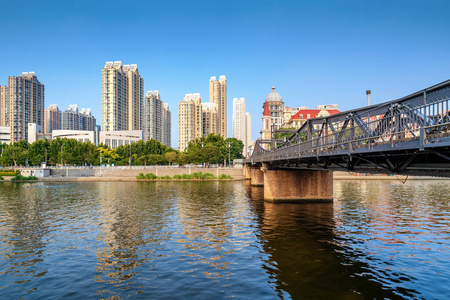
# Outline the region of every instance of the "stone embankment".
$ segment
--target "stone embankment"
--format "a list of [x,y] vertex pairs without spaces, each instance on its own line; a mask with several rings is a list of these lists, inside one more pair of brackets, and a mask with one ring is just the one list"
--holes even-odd
[[168,175],[172,178],[174,175],[191,174],[195,172],[211,173],[218,178],[222,173],[230,176],[235,180],[241,180],[245,178],[243,168],[194,168],[162,167],[132,168],[133,169],[118,167],[111,167],[113,168],[79,169],[51,169],[51,177],[39,178],[39,180],[46,181],[137,181],[136,177],[141,173],[145,174],[148,173],[152,173],[159,177]]

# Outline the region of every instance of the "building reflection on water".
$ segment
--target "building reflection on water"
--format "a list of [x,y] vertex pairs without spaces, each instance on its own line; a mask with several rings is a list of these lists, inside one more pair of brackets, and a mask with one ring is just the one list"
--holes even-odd
[[[271,282],[275,287],[279,296],[283,298],[286,293],[294,299],[364,299],[368,297],[385,297],[393,299],[398,297],[389,290],[384,291],[378,282],[369,280],[359,274],[364,274],[368,269],[368,265],[364,261],[365,253],[351,253],[343,246],[342,239],[338,232],[336,222],[342,222],[336,219],[335,203],[272,203],[263,201],[263,187],[246,186],[247,195],[252,199],[251,205],[254,212],[258,217],[259,239],[265,252],[270,256],[265,262],[264,267],[270,276]],[[371,218],[370,214],[361,217],[366,219]],[[351,189],[350,193],[354,193],[356,189]],[[356,195],[348,195],[352,198]]]
[[183,248],[184,256],[192,268],[181,272],[192,272],[198,268],[197,264],[202,264],[203,274],[206,278],[212,279],[217,278],[223,278],[231,275],[227,269],[230,264],[229,258],[231,253],[240,250],[228,240],[234,234],[245,235],[250,233],[239,233],[239,229],[235,225],[235,223],[241,224],[236,219],[241,218],[247,206],[244,206],[240,200],[244,195],[245,191],[242,185],[233,185],[225,184],[217,182],[194,182],[180,183],[181,185],[177,199],[177,206],[178,216],[181,233],[176,240]]
[[[104,243],[96,250],[98,275],[94,278],[97,282],[122,286],[125,290],[130,282],[139,285],[139,280],[129,280],[139,273],[137,269],[141,266],[159,258],[164,251],[164,242],[171,238],[171,231],[164,230],[170,217],[167,212],[171,210],[173,194],[171,188],[163,190],[157,188],[160,183],[138,183],[130,190],[130,185],[97,183],[98,197],[100,206],[99,213],[101,217],[99,221],[101,232],[98,237]],[[99,294],[111,293],[110,286],[99,286]],[[143,290],[144,286],[132,287]]]

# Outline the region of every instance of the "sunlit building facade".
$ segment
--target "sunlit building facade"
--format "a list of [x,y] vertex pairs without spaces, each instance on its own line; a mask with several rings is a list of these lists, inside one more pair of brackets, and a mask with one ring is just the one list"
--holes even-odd
[[216,133],[221,135],[222,137],[227,138],[227,80],[225,75],[221,75],[218,81],[215,76],[211,77],[209,83],[209,102],[215,103],[218,115],[217,120],[217,129]]
[[43,126],[44,122],[44,86],[37,78],[34,72],[24,72],[19,76],[12,76],[8,77],[7,97],[8,115],[7,117],[9,125],[11,129],[11,142],[15,142],[23,140],[28,140],[28,123],[35,123],[40,126]]
[[102,71],[102,131],[130,130],[141,130],[143,126],[143,79],[139,74],[137,65],[123,65],[119,60],[115,62],[107,62]]
[[48,105],[50,106],[44,111],[44,133],[52,133],[53,130],[60,130],[61,128],[61,112],[56,104],[52,105]]
[[8,111],[7,92],[7,86],[0,86],[0,126],[9,126],[8,117]]
[[193,140],[201,137],[203,133],[202,122],[202,111],[201,98],[199,92],[194,94],[186,94],[183,101],[179,103],[179,147],[180,151],[184,151],[188,148],[188,143]]
[[207,102],[209,103],[202,103],[202,135],[206,137],[207,136],[211,133],[216,133],[217,135],[218,129],[217,131],[218,121],[218,115],[216,107],[216,104],[211,102]]

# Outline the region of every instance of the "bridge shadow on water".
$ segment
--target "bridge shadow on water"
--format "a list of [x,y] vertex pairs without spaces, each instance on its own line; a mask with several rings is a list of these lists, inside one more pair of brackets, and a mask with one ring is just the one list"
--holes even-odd
[[[365,255],[361,253],[352,253],[350,258],[348,249],[343,249],[339,240],[342,238],[337,235],[334,207],[334,203],[275,203],[265,202],[263,198],[263,187],[248,186],[246,188],[247,196],[251,199],[250,204],[251,208],[258,219],[258,237],[264,251],[269,257],[265,262],[263,267],[269,275],[271,280],[280,298],[307,299],[403,299],[399,293],[388,289],[380,283],[367,272],[370,267],[356,256]],[[408,291],[402,291],[401,294],[408,295]]]

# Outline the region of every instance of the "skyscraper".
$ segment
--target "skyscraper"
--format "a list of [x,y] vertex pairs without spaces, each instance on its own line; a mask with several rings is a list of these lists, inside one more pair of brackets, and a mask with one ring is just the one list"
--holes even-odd
[[136,64],[129,65],[124,65],[123,69],[127,76],[128,80],[128,130],[143,130],[143,108],[144,86],[143,78],[139,74],[139,72]]
[[102,127],[103,131],[129,130],[141,130],[143,122],[143,79],[139,74],[137,65],[123,65],[119,60],[115,62],[106,62],[102,72]]
[[7,106],[8,108],[7,95],[7,86],[0,86],[0,126],[9,126],[8,117],[8,111]]
[[246,134],[247,142],[244,147],[245,147],[244,152],[246,157],[248,157],[249,149],[250,145],[252,144],[251,127],[251,114],[248,112],[246,112]]
[[203,103],[201,104],[202,108],[202,135],[206,137],[207,136],[211,133],[217,133],[218,117],[216,106],[216,104],[211,102],[207,102],[209,103]]
[[83,108],[80,110],[78,110],[78,106],[75,104],[69,106],[67,110],[61,113],[61,130],[77,130],[94,131],[96,124],[96,119],[92,116],[90,108],[87,109]]
[[239,140],[243,141],[244,145],[246,142],[246,125],[245,114],[246,110],[245,103],[245,99],[243,98],[233,98],[233,109],[232,122],[233,138],[239,139]]
[[94,116],[92,115],[91,110],[90,108],[84,109],[86,108],[82,108],[79,113],[80,115],[80,130],[93,131],[95,131],[96,124],[96,120]]
[[167,103],[164,103],[163,108],[163,123],[162,130],[162,143],[169,147],[171,147],[171,112]]
[[24,72],[19,76],[12,76],[8,77],[7,97],[8,115],[9,125],[11,128],[11,142],[16,142],[22,140],[28,140],[28,123],[35,123],[40,126],[42,126],[44,122],[44,85],[39,82],[34,72]]
[[201,98],[199,92],[194,94],[186,94],[184,100],[179,103],[179,145],[180,151],[186,150],[189,142],[193,140],[202,136],[202,119]]
[[237,139],[242,141],[244,145],[243,154],[245,157],[247,153],[247,149],[250,144],[251,140],[251,128],[247,128],[251,126],[251,118],[249,113],[246,113],[245,98],[233,98],[233,114],[232,119],[233,137]]
[[168,104],[163,102],[160,97],[160,92],[156,90],[154,91],[147,91],[144,102],[144,124],[143,133],[145,141],[152,139],[158,140],[160,142],[170,147],[171,143],[170,141],[171,137],[171,113]]
[[44,112],[44,133],[52,133],[53,130],[60,130],[61,128],[61,112],[56,104],[52,105],[50,105]]
[[156,91],[147,91],[144,101],[144,137],[145,141],[152,139],[162,141],[162,134],[163,106],[163,102],[160,98],[159,91],[155,90]]
[[215,76],[211,77],[209,83],[209,102],[215,103],[218,115],[217,126],[217,133],[221,135],[222,137],[227,138],[227,81],[225,75],[221,75],[218,81]]
[[80,130],[80,115],[78,110],[78,106],[76,104],[72,105],[68,105],[70,106],[61,114],[61,129],[64,130]]

